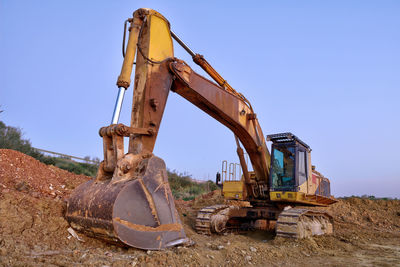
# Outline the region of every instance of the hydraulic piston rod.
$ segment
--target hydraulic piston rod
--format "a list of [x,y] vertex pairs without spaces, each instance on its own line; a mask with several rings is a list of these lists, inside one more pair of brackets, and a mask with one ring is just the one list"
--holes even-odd
[[240,98],[244,97],[235,90],[234,90],[229,83],[225,80],[223,78],[208,62],[202,55],[196,53],[189,48],[173,31],[171,31],[171,35],[187,52],[191,55],[194,62],[198,65],[216,81],[221,87]]
[[126,89],[123,87],[119,87],[119,91],[117,97],[115,105],[111,122],[111,124],[118,124],[119,119],[121,110],[124,97],[124,96]]
[[129,32],[130,32],[127,46],[126,53],[123,51],[124,59],[121,71],[117,81],[117,85],[119,88],[118,96],[117,97],[113,114],[111,124],[117,124],[119,120],[121,110],[125,92],[130,85],[131,80],[130,79],[134,62],[136,51],[136,43],[137,45],[139,31],[143,23],[140,13],[141,11],[137,12],[139,13],[134,12],[134,17],[126,21],[124,27],[124,34],[123,49],[125,45],[125,35],[126,25],[128,21],[130,23]]
[[196,55],[196,53],[191,50],[172,30],[171,29],[171,35],[185,50],[193,57],[197,56]]

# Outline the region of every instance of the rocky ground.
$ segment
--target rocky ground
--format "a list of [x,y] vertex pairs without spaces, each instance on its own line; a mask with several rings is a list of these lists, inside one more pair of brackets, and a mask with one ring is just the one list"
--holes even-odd
[[400,200],[374,200],[355,198],[343,199],[329,208],[335,219],[335,235],[301,240],[288,240],[275,238],[273,233],[263,232],[254,232],[244,235],[201,236],[195,233],[193,226],[196,212],[199,208],[222,201],[217,192],[202,196],[193,201],[176,201],[187,234],[196,244],[191,247],[179,247],[163,251],[153,252],[115,246],[78,234],[82,241],[72,236],[68,231],[69,227],[63,216],[63,200],[76,186],[90,178],[85,176],[72,174],[54,167],[45,165],[28,156],[12,150],[0,150],[0,265],[5,266],[146,266],[304,266],[400,266]]

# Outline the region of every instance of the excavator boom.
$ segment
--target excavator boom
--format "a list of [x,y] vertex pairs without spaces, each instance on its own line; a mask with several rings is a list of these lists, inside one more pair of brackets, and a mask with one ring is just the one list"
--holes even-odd
[[266,146],[262,131],[255,114],[245,102],[241,98],[227,90],[224,89],[193,71],[187,64],[181,61],[171,62],[170,67],[176,78],[171,89],[173,91],[180,95],[221,123],[231,130],[238,138],[245,148],[248,154],[258,178],[263,181],[268,181],[269,167],[269,152]]

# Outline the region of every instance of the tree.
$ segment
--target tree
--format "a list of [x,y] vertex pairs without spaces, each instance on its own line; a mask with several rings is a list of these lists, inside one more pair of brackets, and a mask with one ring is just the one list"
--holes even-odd
[[27,139],[23,139],[22,137],[23,135],[21,129],[14,127],[5,125],[4,122],[0,121],[0,148],[3,148],[16,150],[29,155],[33,157],[38,158],[42,155],[32,147],[30,141]]

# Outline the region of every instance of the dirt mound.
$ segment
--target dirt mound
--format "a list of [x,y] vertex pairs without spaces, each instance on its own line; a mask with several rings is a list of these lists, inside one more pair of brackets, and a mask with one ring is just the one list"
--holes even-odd
[[192,206],[197,209],[199,209],[206,206],[209,206],[217,204],[222,204],[224,203],[224,199],[222,195],[221,194],[221,190],[215,190],[210,192],[199,196],[195,198],[193,202],[192,201]]
[[31,157],[17,151],[6,149],[0,149],[0,185],[6,192],[13,189],[27,193],[35,197],[57,197],[59,198],[68,196],[77,185],[90,179],[90,177],[74,174],[51,165],[46,165]]
[[328,209],[333,213],[337,227],[338,233],[344,233],[349,232],[359,234],[364,229],[367,234],[381,234],[387,232],[397,231],[400,232],[400,200],[386,200],[380,199],[374,200],[362,198],[348,198],[342,200]]
[[263,232],[254,232],[244,235],[205,236],[196,234],[192,227],[198,208],[223,202],[218,190],[191,201],[177,200],[176,204],[187,234],[197,244],[188,248],[182,247],[156,252],[148,252],[131,248],[122,248],[78,234],[84,242],[78,240],[68,232],[68,225],[63,216],[63,198],[69,195],[72,189],[90,177],[72,174],[54,167],[45,165],[28,156],[12,150],[0,150],[0,265],[13,266],[45,266],[52,265],[73,266],[77,265],[92,266],[245,266],[307,266],[314,265],[337,266],[394,266],[400,264],[400,200],[374,200],[354,198],[343,199],[329,208],[335,219],[335,234],[331,236],[315,237],[310,239],[296,240],[276,239],[273,233]]

